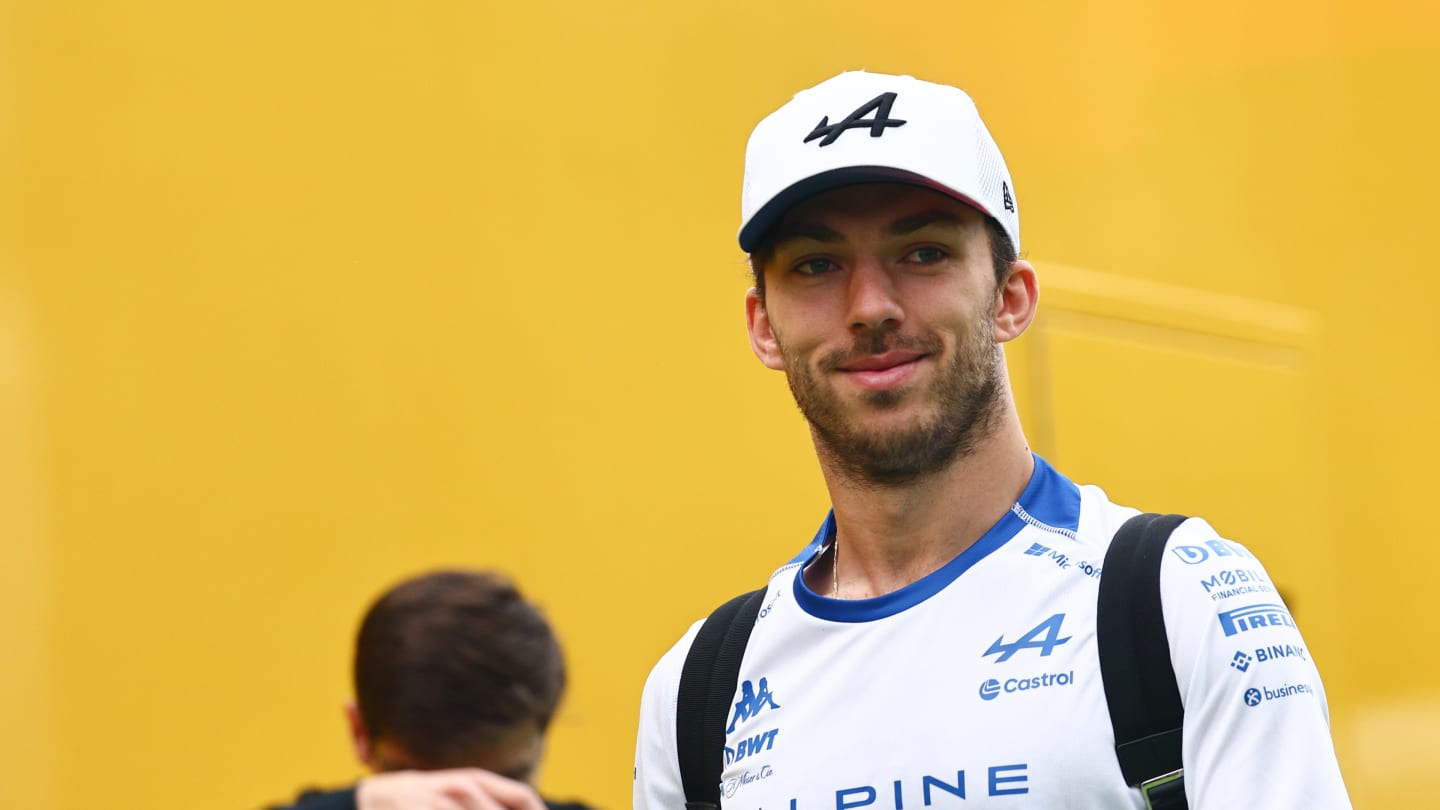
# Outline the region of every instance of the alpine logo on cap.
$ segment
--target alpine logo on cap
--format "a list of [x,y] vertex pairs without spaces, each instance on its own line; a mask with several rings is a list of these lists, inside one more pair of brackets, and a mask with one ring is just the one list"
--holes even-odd
[[[829,124],[828,116],[824,116],[812,131],[802,141],[808,143],[820,137],[819,147],[824,147],[834,142],[848,129],[869,128],[871,137],[880,137],[888,127],[898,127],[904,125],[906,121],[889,117],[892,106],[897,96],[895,92],[886,92],[869,101],[835,124]],[[864,117],[872,112],[876,113],[874,118]]]
[[1003,205],[1006,210],[1012,213],[1016,211],[1015,203],[1007,182],[1002,181]]

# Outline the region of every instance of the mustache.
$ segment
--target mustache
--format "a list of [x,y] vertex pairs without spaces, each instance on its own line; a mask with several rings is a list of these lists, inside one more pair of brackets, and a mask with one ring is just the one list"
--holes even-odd
[[824,371],[833,371],[863,357],[884,354],[891,351],[901,351],[919,354],[935,354],[944,350],[943,342],[936,336],[914,336],[885,331],[869,331],[857,336],[849,348],[835,350],[823,356],[819,361],[819,368]]

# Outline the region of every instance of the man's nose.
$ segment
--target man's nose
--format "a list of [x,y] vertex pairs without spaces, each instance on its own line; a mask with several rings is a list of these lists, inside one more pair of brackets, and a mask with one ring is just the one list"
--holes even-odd
[[905,314],[900,304],[893,276],[883,263],[874,257],[862,257],[857,260],[849,280],[849,309],[848,318],[851,331],[858,334],[866,331],[893,328],[903,320]]

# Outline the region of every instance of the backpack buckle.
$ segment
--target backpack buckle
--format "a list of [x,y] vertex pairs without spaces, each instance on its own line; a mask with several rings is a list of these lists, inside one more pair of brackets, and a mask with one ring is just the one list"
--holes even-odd
[[1182,768],[1142,782],[1138,787],[1144,797],[1146,810],[1181,810],[1187,807],[1185,794]]

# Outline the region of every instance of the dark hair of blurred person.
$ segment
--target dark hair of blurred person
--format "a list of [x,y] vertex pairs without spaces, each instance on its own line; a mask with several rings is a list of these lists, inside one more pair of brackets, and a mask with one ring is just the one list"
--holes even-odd
[[563,694],[566,676],[563,653],[547,621],[508,578],[492,571],[440,570],[404,580],[380,596],[367,610],[357,635],[353,669],[355,700],[344,707],[356,756],[375,773],[349,788],[329,791],[309,790],[285,810],[405,810],[412,807],[443,807],[458,810],[539,810],[543,807],[586,810],[583,805],[553,803],[540,799],[533,789],[545,749],[545,735]]

